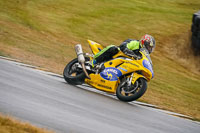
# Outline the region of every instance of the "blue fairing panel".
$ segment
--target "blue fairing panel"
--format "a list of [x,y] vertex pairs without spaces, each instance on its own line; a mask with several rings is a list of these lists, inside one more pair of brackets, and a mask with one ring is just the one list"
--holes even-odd
[[143,66],[149,70],[152,74],[152,79],[154,76],[154,74],[153,69],[151,63],[147,60],[143,60]]
[[109,68],[105,68],[100,74],[100,75],[103,79],[113,81],[117,81],[118,79],[122,74],[122,73],[119,69],[112,67],[107,67]]

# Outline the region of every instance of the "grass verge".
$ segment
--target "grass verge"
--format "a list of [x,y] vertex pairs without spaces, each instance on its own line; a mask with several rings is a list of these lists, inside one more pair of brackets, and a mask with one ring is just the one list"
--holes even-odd
[[0,133],[53,133],[52,131],[48,131],[45,129],[37,128],[27,123],[26,123],[19,121],[7,116],[4,116],[0,114]]

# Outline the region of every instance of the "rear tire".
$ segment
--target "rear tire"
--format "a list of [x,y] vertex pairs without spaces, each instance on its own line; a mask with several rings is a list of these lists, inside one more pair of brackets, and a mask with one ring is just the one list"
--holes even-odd
[[[84,79],[86,78],[85,73],[82,71],[84,70],[73,68],[76,63],[78,63],[78,59],[76,57],[75,59],[69,62],[66,66],[64,70],[63,74],[65,81],[69,83],[70,84],[75,85],[79,85],[84,83]],[[74,76],[72,75],[75,74]]]
[[122,101],[126,102],[130,102],[138,99],[139,98],[146,92],[147,88],[147,81],[145,79],[141,78],[139,78],[135,83],[134,85],[130,85],[134,88],[134,87],[136,83],[137,82],[138,82],[137,85],[138,83],[138,88],[132,92],[131,93],[131,89],[129,89],[130,93],[123,91],[127,88],[123,85],[123,82],[121,82],[117,88],[116,93],[117,98]]

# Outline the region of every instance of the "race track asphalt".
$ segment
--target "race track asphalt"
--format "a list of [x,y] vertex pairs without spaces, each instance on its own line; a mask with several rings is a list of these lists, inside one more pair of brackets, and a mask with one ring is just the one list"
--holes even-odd
[[156,109],[139,105],[136,103],[128,103],[122,102],[114,98],[91,91],[67,84],[62,77],[25,66],[23,64],[7,60],[0,58],[0,112],[4,114],[12,116],[23,121],[29,122],[34,125],[56,131],[58,133],[200,133],[200,124],[197,122],[182,118],[170,115]]

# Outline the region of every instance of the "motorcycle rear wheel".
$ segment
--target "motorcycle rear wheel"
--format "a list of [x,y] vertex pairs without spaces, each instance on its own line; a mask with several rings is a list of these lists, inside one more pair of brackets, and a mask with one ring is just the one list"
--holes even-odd
[[85,74],[82,69],[77,69],[75,66],[76,63],[78,63],[78,59],[76,58],[74,59],[67,64],[64,70],[63,74],[65,81],[69,83],[70,84],[75,85],[79,85],[84,83],[84,79],[86,78]]
[[136,86],[136,82],[137,82],[137,86],[138,86],[132,93],[130,89],[128,93],[128,91],[125,91],[125,86],[124,86],[122,81],[117,88],[116,93],[117,98],[122,101],[126,102],[130,102],[138,99],[139,98],[146,92],[147,88],[147,81],[143,78],[139,78],[135,83],[134,85],[130,85],[133,87]]

